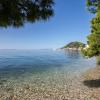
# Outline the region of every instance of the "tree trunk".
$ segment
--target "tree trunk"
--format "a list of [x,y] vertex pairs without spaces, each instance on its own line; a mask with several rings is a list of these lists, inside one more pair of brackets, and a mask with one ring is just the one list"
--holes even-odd
[[100,65],[100,55],[96,57],[97,63],[97,65]]

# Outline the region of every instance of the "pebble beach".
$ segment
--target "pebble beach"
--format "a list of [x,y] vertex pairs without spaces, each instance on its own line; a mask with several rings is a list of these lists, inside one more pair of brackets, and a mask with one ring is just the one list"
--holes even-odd
[[[0,100],[100,100],[100,67],[96,67],[98,68],[91,69],[81,75],[72,77],[68,79],[67,76],[62,74],[62,73],[55,77],[54,75],[53,78],[49,77],[44,80],[39,79],[41,78],[35,77],[35,79],[34,77],[35,81],[29,84],[29,80],[24,82],[19,83],[14,81],[8,80],[7,84],[3,79],[1,84],[0,82]],[[89,80],[99,80],[98,83],[94,84],[91,81],[89,84]],[[14,84],[17,83],[19,84]],[[96,85],[97,84],[99,85]]]

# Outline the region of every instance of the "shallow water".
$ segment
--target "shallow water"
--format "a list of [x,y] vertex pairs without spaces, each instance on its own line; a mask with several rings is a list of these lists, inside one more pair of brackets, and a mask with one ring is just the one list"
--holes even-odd
[[[51,90],[55,88],[57,89],[60,88],[66,88],[64,87],[66,84],[70,84],[70,82],[82,73],[90,68],[95,67],[96,65],[95,58],[90,59],[86,59],[82,57],[82,56],[79,52],[73,51],[74,52],[64,51],[43,50],[0,50],[0,93],[1,93],[5,96],[4,94],[8,93],[12,91],[12,93],[18,94],[17,91],[20,91],[19,87],[23,88],[27,88],[30,87],[33,89],[38,89],[38,91],[42,91],[46,90],[47,91],[51,89]],[[21,93],[20,95],[22,95]],[[35,92],[36,94],[36,91]]]

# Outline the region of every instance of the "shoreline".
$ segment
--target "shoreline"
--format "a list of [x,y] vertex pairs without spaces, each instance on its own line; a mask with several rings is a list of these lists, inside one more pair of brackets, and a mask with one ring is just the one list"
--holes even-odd
[[[38,79],[37,83],[38,82],[40,81],[40,83],[30,84],[26,82],[20,85],[20,84],[10,87],[8,84],[8,88],[7,85],[1,93],[0,91],[0,100],[100,100],[100,84],[96,86],[98,86],[99,87],[95,87],[95,83],[94,86],[92,82],[91,84],[91,80],[96,80],[100,79],[100,68],[98,65],[98,67],[90,69],[82,74],[83,75],[73,77],[73,78],[68,80],[62,75],[61,77],[57,77],[59,78],[59,81],[57,81],[54,79],[51,80],[51,84],[49,78],[49,83],[46,85],[45,81]],[[2,88],[4,88],[0,86],[0,90]],[[54,82],[55,80],[55,84]],[[10,84],[12,83],[8,83]],[[92,86],[90,85],[92,84]],[[61,83],[58,83],[59,82]]]
[[60,48],[56,50],[58,50],[58,51],[62,50],[67,51],[65,50],[72,51],[81,51],[81,48]]

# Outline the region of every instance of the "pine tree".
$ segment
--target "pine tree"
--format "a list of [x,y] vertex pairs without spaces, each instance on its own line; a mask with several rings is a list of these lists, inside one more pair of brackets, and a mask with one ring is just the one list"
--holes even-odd
[[52,7],[54,3],[53,4],[53,0],[0,0],[0,27],[5,27],[12,26],[17,27],[25,25],[23,24],[27,22],[32,22],[32,23],[37,21],[40,20],[46,20],[51,16],[53,15],[53,9]]
[[[90,57],[96,56],[98,59],[100,55],[100,0],[87,0],[87,5],[90,12],[95,14],[95,17],[92,19],[91,24],[91,32],[89,36],[87,37],[88,41],[88,47],[83,49],[82,51],[85,56]],[[99,65],[100,63],[100,61],[98,60]]]

